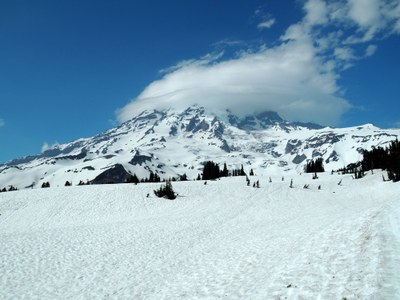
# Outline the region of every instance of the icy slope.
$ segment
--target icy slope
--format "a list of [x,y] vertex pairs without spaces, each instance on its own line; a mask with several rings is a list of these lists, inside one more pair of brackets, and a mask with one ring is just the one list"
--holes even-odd
[[[109,185],[27,190],[0,194],[0,299],[38,298],[43,299],[99,299],[103,298],[128,299],[319,299],[400,299],[399,261],[400,185],[382,181],[380,173],[359,180],[327,174],[314,181],[307,175],[293,176],[294,188],[290,189],[288,175],[283,182],[280,176],[272,176],[272,183],[268,183],[268,177],[260,177],[261,189],[247,187],[244,178],[226,178],[218,181],[202,182],[178,182],[173,185],[180,197],[173,201],[155,198],[151,192],[159,184]],[[309,190],[302,189],[305,183],[311,184]],[[342,186],[336,185],[342,177]]]

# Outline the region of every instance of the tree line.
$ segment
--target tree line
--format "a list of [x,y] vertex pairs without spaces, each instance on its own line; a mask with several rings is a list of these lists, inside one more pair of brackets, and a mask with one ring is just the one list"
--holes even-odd
[[356,179],[363,177],[365,172],[376,169],[386,170],[388,175],[388,179],[395,182],[400,181],[400,143],[397,139],[394,141],[390,142],[389,146],[385,147],[377,147],[370,150],[364,150],[362,160],[356,163],[350,164],[343,168],[337,170],[337,172],[341,172],[343,174],[349,173],[354,174]]

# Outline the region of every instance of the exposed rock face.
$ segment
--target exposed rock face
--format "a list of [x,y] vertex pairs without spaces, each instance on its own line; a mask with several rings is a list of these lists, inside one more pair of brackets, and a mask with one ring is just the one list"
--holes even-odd
[[90,182],[92,184],[105,184],[122,183],[126,182],[126,181],[130,174],[129,174],[121,164],[117,164],[103,172]]

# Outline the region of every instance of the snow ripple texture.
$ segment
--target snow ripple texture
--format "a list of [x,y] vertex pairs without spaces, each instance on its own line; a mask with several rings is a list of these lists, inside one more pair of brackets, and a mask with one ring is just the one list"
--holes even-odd
[[[260,180],[261,188],[246,187],[245,178],[229,178],[207,182],[178,182],[173,184],[180,197],[173,201],[156,198],[152,192],[159,184],[87,186],[28,190],[0,194],[0,299],[400,299],[400,255],[400,227],[399,184],[382,182],[380,173],[356,180],[343,176],[324,174],[317,180],[312,180],[310,174],[293,176],[294,188],[289,188],[290,178],[273,177],[270,184],[268,177],[250,178]],[[310,184],[309,189],[302,189],[305,183]],[[343,178],[341,187],[336,183]]]

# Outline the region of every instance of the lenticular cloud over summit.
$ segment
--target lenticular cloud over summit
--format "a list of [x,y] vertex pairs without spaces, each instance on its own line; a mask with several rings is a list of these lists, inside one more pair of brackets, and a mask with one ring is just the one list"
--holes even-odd
[[364,6],[364,1],[341,1],[308,0],[303,5],[304,18],[297,23],[290,25],[273,48],[264,45],[255,50],[240,51],[236,56],[227,58],[221,53],[206,56],[200,59],[184,61],[168,69],[163,78],[149,84],[135,99],[117,112],[119,121],[127,121],[145,109],[185,108],[195,104],[217,111],[228,109],[237,114],[246,114],[269,110],[275,111],[289,121],[310,121],[326,125],[334,125],[352,105],[343,97],[343,92],[337,83],[341,72],[353,66],[358,60],[374,55],[378,48],[372,42],[400,32],[398,28],[400,23],[400,2],[385,0],[368,0],[369,6]]
[[143,109],[184,108],[195,104],[203,106],[211,110],[220,110],[229,109],[237,114],[244,114],[259,111],[271,110],[276,111],[289,120],[308,121],[331,124],[336,122],[340,117],[350,106],[347,101],[337,96],[338,88],[335,82],[335,74],[325,69],[323,65],[315,55],[314,49],[306,43],[290,41],[276,48],[268,48],[264,47],[257,52],[244,54],[237,58],[221,61],[219,56],[209,57],[196,61],[181,64],[168,73],[161,79],[150,84],[136,99],[120,110],[118,116],[120,121],[126,121]]

